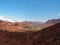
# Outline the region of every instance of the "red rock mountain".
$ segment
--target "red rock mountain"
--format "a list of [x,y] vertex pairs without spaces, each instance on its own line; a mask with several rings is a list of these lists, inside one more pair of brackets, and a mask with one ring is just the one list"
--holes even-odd
[[0,45],[60,45],[60,23],[59,23],[57,24],[56,24],[52,26],[46,28],[40,31],[32,32],[11,32],[0,30]]
[[30,31],[32,31],[33,29],[33,31],[42,29],[53,25],[60,22],[60,19],[51,19],[53,20],[48,20],[48,21],[44,23],[42,22],[35,22],[29,21],[17,22],[12,22],[4,21],[0,20],[0,30],[5,30],[15,32],[19,32],[23,31],[23,32],[27,30]]
[[27,23],[21,22],[12,22],[14,23],[6,21],[1,21],[0,19],[0,30],[5,30],[14,32],[17,31],[17,32],[20,31],[24,31],[24,27],[27,26],[31,26],[31,24],[29,23],[25,24]]
[[[19,22],[12,22],[4,21],[0,20],[0,30],[6,30],[12,32],[17,32],[15,31],[19,32],[28,30],[29,31],[33,31],[31,29],[38,30],[39,29],[39,31],[41,27],[44,28],[42,27],[47,27],[47,25],[43,23],[37,22],[31,22],[27,21]],[[40,28],[38,28],[38,27],[39,27]],[[37,28],[38,29],[36,29],[36,28]]]

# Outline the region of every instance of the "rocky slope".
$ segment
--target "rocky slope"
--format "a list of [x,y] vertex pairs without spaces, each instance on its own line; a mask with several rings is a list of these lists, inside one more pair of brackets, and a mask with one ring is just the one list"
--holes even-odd
[[0,19],[0,30],[6,30],[12,32],[17,32],[15,31],[19,32],[24,31],[24,27],[27,26],[31,26],[31,24],[27,24],[22,22],[14,22],[14,23],[6,21],[1,21]]
[[33,41],[34,45],[60,45],[60,23],[59,23],[57,24],[56,24],[52,26],[46,28],[40,31],[36,32],[33,34],[32,34],[31,38],[32,36],[32,40],[35,40]]
[[30,32],[25,31],[27,32],[12,32],[4,31],[0,30],[0,45],[60,45],[60,23],[56,24],[52,26],[46,28],[40,31],[32,32],[28,31]]

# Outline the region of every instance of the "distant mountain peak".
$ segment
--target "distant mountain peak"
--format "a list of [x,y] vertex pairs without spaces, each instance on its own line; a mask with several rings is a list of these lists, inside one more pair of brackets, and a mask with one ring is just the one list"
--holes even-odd
[[60,22],[60,18],[58,19],[52,19],[47,21],[46,23],[51,23],[55,24]]

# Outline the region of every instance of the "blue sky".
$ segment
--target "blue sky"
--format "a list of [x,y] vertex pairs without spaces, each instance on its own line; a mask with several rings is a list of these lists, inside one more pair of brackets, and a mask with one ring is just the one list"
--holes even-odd
[[58,18],[60,18],[60,0],[0,0],[0,16],[2,16],[8,19],[8,18],[14,20],[22,20],[35,21],[45,21],[49,19]]

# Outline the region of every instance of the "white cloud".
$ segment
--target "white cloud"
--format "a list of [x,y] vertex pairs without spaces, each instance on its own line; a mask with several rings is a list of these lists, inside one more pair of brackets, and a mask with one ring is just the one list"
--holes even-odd
[[4,17],[2,16],[0,16],[0,20],[4,20]]
[[0,16],[0,20],[12,22],[21,22],[25,20],[26,19],[16,19],[12,20],[14,19],[9,19],[2,16]]
[[14,22],[14,21],[6,18],[2,16],[0,16],[0,20],[12,22]]

